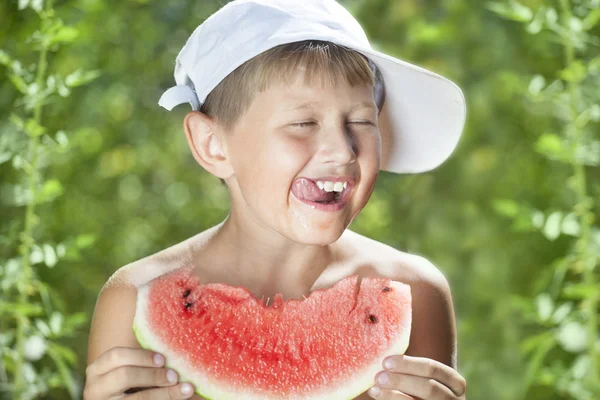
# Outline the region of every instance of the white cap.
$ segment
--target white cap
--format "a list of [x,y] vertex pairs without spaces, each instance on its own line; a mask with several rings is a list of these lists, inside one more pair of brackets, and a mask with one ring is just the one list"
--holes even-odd
[[398,173],[416,173],[428,171],[437,167],[449,157],[456,147],[465,122],[466,108],[464,96],[460,88],[450,80],[432,72],[375,50],[371,46],[365,33],[356,19],[341,5],[334,0],[235,0],[225,5],[197,27],[177,56],[174,75],[177,85],[165,91],[158,104],[169,110],[179,104],[190,103],[194,110],[198,110],[210,92],[227,76],[245,62],[269,49],[282,44],[310,40],[328,41],[359,52],[376,65],[383,79],[385,90],[385,102],[378,119],[382,137],[382,170]]

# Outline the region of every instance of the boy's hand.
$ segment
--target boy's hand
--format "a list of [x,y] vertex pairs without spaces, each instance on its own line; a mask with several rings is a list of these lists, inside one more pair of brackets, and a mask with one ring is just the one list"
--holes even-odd
[[[368,393],[373,398],[384,400],[404,400],[416,398],[426,400],[466,400],[466,381],[456,370],[442,363],[428,358],[414,357],[403,355],[396,355],[385,358],[383,365],[386,371],[378,373],[375,378],[376,385],[371,388]],[[388,366],[387,362],[392,362]]]
[[[135,348],[115,347],[105,352],[87,367],[86,374],[87,379],[83,394],[84,400],[128,399],[161,400],[188,399],[194,394],[193,386],[188,383],[178,384],[178,376],[176,372],[162,367],[165,362],[165,357],[149,350]],[[133,391],[134,388],[143,388],[139,391]]]

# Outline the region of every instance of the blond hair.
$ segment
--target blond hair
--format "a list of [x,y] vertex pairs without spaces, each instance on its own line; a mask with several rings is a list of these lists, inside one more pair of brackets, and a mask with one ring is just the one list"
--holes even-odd
[[[304,70],[304,81],[306,85],[336,86],[345,81],[352,86],[364,84],[375,85],[375,74],[367,58],[358,52],[330,42],[310,40],[280,45],[272,48],[247,61],[237,68],[215,87],[208,95],[200,110],[205,115],[212,117],[228,132],[232,131],[241,117],[251,104],[255,93],[267,90],[272,82],[290,83],[296,77],[299,70]],[[224,185],[224,180],[220,179]]]

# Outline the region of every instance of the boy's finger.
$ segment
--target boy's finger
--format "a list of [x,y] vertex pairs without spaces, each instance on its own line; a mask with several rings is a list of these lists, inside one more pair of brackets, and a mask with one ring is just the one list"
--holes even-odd
[[418,357],[414,357],[403,355],[398,355],[389,357],[383,360],[383,365],[386,370],[397,373],[414,375],[427,378],[431,378],[443,384],[452,390],[455,395],[460,397],[466,393],[466,381],[456,370],[440,362],[428,358]]
[[130,400],[167,400],[186,399],[191,397],[194,392],[193,386],[188,383],[183,383],[172,387],[144,390],[125,397],[125,399]]
[[132,388],[141,388],[158,387],[173,386],[178,383],[179,377],[175,371],[164,368],[154,368],[130,366],[124,366],[111,370],[97,379],[97,384],[103,393],[107,398],[122,394]]
[[127,392],[131,392],[132,388],[145,388],[171,386],[176,385],[179,381],[179,377],[175,371],[165,368],[134,367],[130,365],[113,369],[102,375],[96,378],[94,391],[97,396],[102,399],[123,395]]
[[88,376],[93,375],[101,375],[106,373],[113,369],[126,365],[146,367],[163,367],[165,360],[164,356],[150,350],[122,347],[116,347],[108,350],[99,356],[98,359],[88,366],[86,373]]
[[448,387],[434,379],[412,375],[389,372],[377,374],[375,380],[378,387],[382,390],[396,390],[411,396],[429,400],[441,400],[458,399]]
[[372,398],[379,400],[415,400],[415,398],[398,391],[380,388],[375,386],[368,391],[368,395]]

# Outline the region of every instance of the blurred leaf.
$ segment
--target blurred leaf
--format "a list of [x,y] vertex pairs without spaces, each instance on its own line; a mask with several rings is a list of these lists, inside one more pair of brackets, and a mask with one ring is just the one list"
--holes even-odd
[[18,128],[20,129],[24,129],[25,125],[25,121],[20,117],[17,115],[13,113],[11,113],[9,117],[10,122]]
[[34,119],[28,119],[24,127],[25,132],[31,137],[38,137],[44,134],[46,129],[42,126]]
[[541,75],[537,74],[532,77],[528,87],[529,92],[533,95],[538,95],[546,85],[546,81],[544,77]]
[[551,27],[557,24],[558,20],[558,15],[557,11],[553,7],[549,7],[546,12],[546,23]]
[[61,26],[51,37],[49,44],[60,43],[69,43],[74,41],[78,36],[79,32],[76,28],[69,26]]
[[531,214],[531,218],[532,224],[535,228],[540,229],[544,226],[545,221],[545,217],[544,213],[538,210],[534,210]]
[[553,212],[546,220],[546,222],[543,231],[544,236],[548,239],[552,241],[556,239],[560,235],[561,229],[561,222],[563,214],[560,212]]
[[25,81],[21,76],[15,74],[9,73],[8,75],[9,79],[13,84],[21,93],[25,94],[29,92],[28,85]]
[[42,11],[44,2],[44,0],[30,0],[30,2],[31,8],[38,12]]
[[62,328],[63,320],[63,315],[58,312],[53,312],[50,318],[49,324],[52,331],[55,335],[59,335]]
[[518,215],[520,210],[519,204],[513,200],[507,199],[496,199],[493,203],[493,207],[496,213],[503,216],[512,218]]
[[538,315],[541,320],[545,321],[549,319],[553,311],[554,307],[553,302],[551,296],[547,293],[542,293],[536,297],[536,302]]
[[593,141],[589,143],[579,146],[576,151],[575,157],[577,162],[584,165],[593,166],[600,166],[600,141]]
[[43,311],[42,307],[38,304],[25,304],[2,302],[4,303],[0,303],[0,314],[7,314],[17,316],[35,316],[42,315]]
[[77,361],[77,355],[69,348],[59,344],[55,343],[52,344],[52,349],[54,352],[68,363],[72,365],[75,365]]
[[553,315],[552,316],[552,321],[556,324],[560,324],[571,312],[573,308],[573,303],[564,303],[557,307]]
[[573,376],[575,379],[582,380],[588,375],[591,367],[591,358],[588,354],[583,354],[578,356],[573,364],[572,369]]
[[79,69],[69,75],[65,79],[65,84],[70,87],[75,87],[83,85],[92,81],[101,75],[100,71],[84,71]]
[[58,259],[53,247],[48,244],[44,244],[43,247],[45,264],[50,268],[54,267],[56,264]]
[[556,341],[553,332],[545,332],[540,335],[534,336],[525,342],[526,347],[534,351],[533,355],[528,362],[525,378],[525,388],[528,388],[532,386],[544,360],[549,352],[554,348]]
[[24,344],[24,355],[27,360],[32,361],[36,361],[41,359],[45,353],[47,346],[46,342],[44,338],[38,335],[35,335],[28,337]]
[[40,263],[45,260],[44,259],[44,254],[43,250],[39,246],[34,244],[32,247],[30,255],[30,263],[33,265]]
[[89,246],[93,245],[97,238],[96,235],[92,234],[81,234],[76,237],[76,243],[77,247],[81,249],[91,247]]
[[523,22],[529,22],[533,17],[532,10],[515,0],[508,0],[508,3],[500,2],[489,2],[486,4],[486,8],[508,19]]
[[535,34],[539,33],[542,29],[546,18],[546,8],[543,6],[538,9],[533,19],[526,27],[527,32],[531,34]]
[[57,198],[64,194],[64,189],[60,181],[54,179],[50,179],[45,182],[43,186],[38,195],[38,203],[43,203],[52,201]]
[[535,145],[535,150],[540,153],[552,160],[562,161],[567,162],[569,161],[569,156],[568,149],[563,142],[563,141],[558,135],[551,133],[543,133],[538,139]]
[[577,353],[582,351],[587,348],[587,332],[584,325],[574,321],[561,324],[556,334],[556,337],[559,344],[566,350],[573,353]]
[[40,319],[36,319],[35,322],[35,326],[37,327],[41,334],[47,337],[51,335],[51,332],[49,327],[45,321]]
[[2,65],[7,66],[13,62],[12,58],[4,50],[0,49],[0,65]]
[[573,236],[579,236],[580,232],[580,226],[577,215],[574,213],[569,213],[563,218],[561,226],[561,232],[568,235]]
[[570,30],[574,32],[581,32],[583,28],[582,23],[582,21],[578,18],[574,16],[571,16],[568,21],[569,27]]
[[562,294],[567,298],[572,299],[585,299],[590,298],[593,296],[598,296],[600,293],[600,283],[593,284],[585,283],[574,283],[564,286]]
[[597,8],[593,9],[587,14],[583,20],[582,25],[582,29],[588,31],[586,30],[590,30],[596,26],[600,20],[600,8]]
[[559,73],[561,78],[569,82],[576,83],[583,81],[587,74],[587,69],[585,65],[579,59],[573,62]]
[[30,2],[30,0],[19,0],[18,3],[18,9],[21,10],[25,9],[29,4]]
[[66,150],[70,148],[70,145],[68,137],[64,131],[60,130],[55,134],[55,138],[54,138],[60,147],[61,149]]

